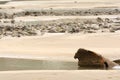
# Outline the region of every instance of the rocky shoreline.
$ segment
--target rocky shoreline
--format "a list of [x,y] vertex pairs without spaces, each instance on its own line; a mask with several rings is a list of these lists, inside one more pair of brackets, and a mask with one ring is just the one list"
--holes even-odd
[[34,9],[35,8],[31,9],[16,9],[15,7],[12,7],[8,8],[0,8],[0,19],[4,18],[7,19],[12,19],[16,17],[27,16],[91,16],[95,15],[93,16],[102,15],[119,15],[120,13],[120,9],[117,7],[109,7],[111,8],[107,7],[103,7],[89,8],[91,9],[85,8],[87,9],[79,8],[75,8],[65,9],[67,8],[61,9],[63,8],[58,9],[52,8],[48,8]]
[[0,35],[1,37],[8,36],[16,37],[25,36],[33,36],[39,34],[43,35],[45,33],[85,33],[83,34],[90,33],[99,33],[108,32],[112,32],[112,33],[120,30],[120,21],[119,23],[120,19],[118,18],[111,19],[107,18],[104,19],[99,17],[96,19],[62,19],[47,21],[41,21],[25,22],[15,22],[14,20],[10,20],[10,21],[11,22],[7,23],[0,22],[4,25],[0,25]]
[[0,9],[0,24],[1,22],[0,29],[0,38],[7,36],[17,37],[26,36],[32,36],[39,35],[37,34],[43,35],[46,33],[85,33],[83,34],[90,33],[98,33],[109,32],[111,33],[116,32],[120,30],[120,19],[119,17],[115,18],[103,18],[99,17],[91,19],[88,18],[84,19],[79,18],[71,19],[60,19],[45,21],[27,21],[29,22],[21,21],[16,21],[15,18],[17,17],[34,16],[32,17],[47,16],[82,16],[88,16],[107,15],[119,15],[120,13],[120,9],[118,8],[101,8],[83,9],[78,9],[80,8],[72,9],[51,9],[53,8],[45,9],[21,9],[23,10],[16,9],[13,7],[10,9]]

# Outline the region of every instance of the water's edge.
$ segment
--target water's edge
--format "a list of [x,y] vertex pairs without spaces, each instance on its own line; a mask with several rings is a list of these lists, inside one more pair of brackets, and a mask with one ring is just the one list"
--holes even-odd
[[25,59],[11,58],[0,58],[0,71],[9,71],[24,70],[90,70],[88,69],[92,70],[90,69],[95,70],[98,68],[84,68],[80,67],[78,68],[77,62],[69,61],[64,61],[50,60],[39,60],[29,59]]

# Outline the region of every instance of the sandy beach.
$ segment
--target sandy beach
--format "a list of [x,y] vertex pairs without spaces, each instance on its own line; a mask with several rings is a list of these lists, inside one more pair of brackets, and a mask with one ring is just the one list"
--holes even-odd
[[[41,60],[39,59],[48,60],[57,60],[72,61],[76,62],[75,61],[73,57],[78,48],[84,48],[89,49],[95,51],[111,60],[118,59],[119,59],[120,53],[119,54],[120,46],[118,45],[119,43],[120,37],[119,33],[117,33],[113,34],[109,33],[101,34],[88,34],[84,35],[80,34],[55,34],[57,35],[49,34],[49,35],[47,34],[43,36],[28,37],[14,38],[9,38],[11,37],[1,39],[0,42],[1,46],[0,44],[1,51],[0,49],[0,56],[2,57],[21,58],[30,59],[34,59]],[[27,80],[25,79],[34,80],[45,80],[68,79],[73,80],[73,79],[77,80],[81,79],[90,80],[100,80],[104,78],[104,79],[108,80],[110,79],[115,80],[119,80],[120,76],[119,75],[120,70],[77,70],[69,70],[71,71],[66,70],[60,71],[62,70],[44,70],[39,71],[39,70],[32,71],[26,70],[28,71],[23,70],[25,71],[4,71],[0,72],[0,79],[9,80],[17,79],[18,80]]]
[[[58,34],[58,36],[56,32],[56,35],[51,33],[52,34],[47,34],[43,36],[24,37],[18,38],[14,38],[6,37],[0,40],[0,49],[1,47],[0,53],[4,55],[6,54],[13,55],[24,55],[24,54],[29,56],[30,55],[43,56],[41,57],[48,56],[56,56],[58,59],[60,56],[71,57],[72,60],[73,58],[73,57],[78,48],[84,48],[92,50],[97,52],[111,59],[114,58],[119,58],[119,54],[120,56],[119,50],[120,46],[118,45],[119,43],[120,37],[119,33],[99,33],[87,34],[83,35],[81,34]],[[114,55],[115,54],[117,55]]]
[[[15,29],[16,30],[14,33],[14,28],[10,26],[5,28],[2,26],[1,30],[0,49],[0,58],[14,58],[25,59],[40,60],[67,61],[72,62],[76,62],[78,61],[74,59],[74,56],[76,52],[79,48],[83,48],[94,51],[103,56],[107,58],[111,61],[118,59],[120,59],[120,30],[119,26],[120,21],[119,19],[120,15],[119,14],[115,14],[115,12],[112,13],[109,9],[109,7],[111,11],[114,7],[116,11],[118,13],[119,13],[120,1],[118,0],[106,0],[102,1],[98,0],[90,0],[92,1],[84,0],[85,1],[77,0],[78,1],[72,0],[63,0],[59,1],[55,0],[48,0],[42,1],[44,0],[30,1],[15,1],[15,0],[2,5],[0,5],[0,6],[4,13],[6,12],[10,14],[6,16],[6,14],[2,15],[1,18],[5,18],[5,17],[9,20],[15,20],[15,22],[19,22],[23,21],[31,23],[31,25],[29,26],[23,26],[23,32],[21,27],[20,30],[18,25]],[[0,71],[0,80],[61,80],[61,79],[65,80],[69,79],[70,80],[119,80],[120,78],[119,74],[120,70],[15,70],[11,71]],[[62,25],[59,25],[58,32],[60,28],[61,29],[64,30],[65,28],[60,26],[65,26],[67,25],[60,22],[59,21],[59,19],[67,19],[87,19],[95,19],[99,17],[103,19],[104,20],[100,23],[103,24],[104,28],[102,28],[106,30],[106,25],[104,24],[107,24],[107,28],[110,28],[109,24],[112,25],[113,32],[105,31],[107,32],[99,32],[100,28],[95,32],[97,33],[67,33],[66,31],[63,33],[55,32],[57,33],[44,33],[44,35],[39,34],[35,35],[32,35],[32,30],[35,31],[41,30],[41,26],[35,23],[33,24],[29,21],[45,21],[58,20],[58,22]],[[61,9],[71,9],[74,11],[75,7],[77,9],[85,8],[84,9],[88,8],[92,9],[97,8],[97,9],[102,8],[106,8],[108,11],[108,13],[101,15],[102,11],[95,16],[96,15],[90,15],[86,12],[86,16],[79,16],[75,14],[66,15],[66,12],[62,12],[67,16],[63,16],[61,13],[59,16],[52,16],[53,14],[52,13],[48,14],[46,13],[47,16],[43,16],[37,15],[41,13],[39,13],[36,15],[32,13],[25,15],[27,12],[23,14],[21,14],[23,10],[24,11],[31,9],[44,9],[42,8],[50,9],[52,8],[57,10]],[[58,27],[57,23],[53,24],[43,26],[43,32],[46,27],[44,26],[48,26],[47,27],[49,31],[49,26],[55,30],[55,28],[50,26],[56,26]],[[92,23],[93,24],[95,24],[94,30],[96,26],[100,26],[99,25],[97,21]],[[113,21],[114,22],[105,21],[104,18],[108,18],[108,19]],[[74,24],[69,22],[73,27],[80,24]],[[89,26],[92,24],[89,25],[89,20],[88,23],[88,28],[85,29],[89,30]],[[35,27],[37,26],[39,28],[34,28],[33,25],[36,24]],[[82,28],[84,32],[85,28],[86,27],[82,27]],[[22,36],[18,35],[21,31]],[[6,30],[6,34],[4,34],[4,30]],[[7,62],[3,64],[7,66]],[[106,15],[110,12],[111,12],[110,15]],[[28,31],[28,32],[30,34],[24,33]],[[54,12],[55,14],[53,15],[59,14]],[[1,67],[3,65],[2,64],[0,64]],[[81,13],[82,15],[85,13]],[[84,25],[86,25],[85,23],[84,21]],[[7,21],[6,23],[3,24],[7,24]],[[80,25],[81,26],[76,26],[78,27],[82,26]],[[117,7],[118,10],[116,10]],[[16,16],[15,14],[16,11]],[[18,13],[21,12],[20,14]],[[115,24],[115,29],[114,27]],[[24,27],[29,27],[27,28]],[[30,29],[28,28],[31,27]]]

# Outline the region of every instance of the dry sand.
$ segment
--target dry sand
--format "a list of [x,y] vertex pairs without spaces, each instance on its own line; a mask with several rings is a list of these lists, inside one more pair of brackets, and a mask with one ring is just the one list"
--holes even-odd
[[1,7],[5,7],[3,8],[10,7],[23,8],[23,9],[28,8],[32,9],[30,8],[88,8],[92,7],[90,8],[97,7],[110,7],[110,6],[114,7],[118,6],[116,7],[120,7],[120,2],[119,4],[120,1],[118,0],[101,0],[103,1],[99,0],[88,0],[90,1],[86,0],[76,0],[78,1],[74,0],[58,0],[60,1],[56,0],[48,1],[50,0],[43,1],[39,0],[37,1],[18,1],[20,2],[16,1],[10,2],[4,5],[1,5]]
[[120,45],[117,44],[120,44],[120,34],[118,33],[96,33],[98,34],[94,33],[92,34],[84,34],[86,35],[80,34],[46,34],[42,36],[25,37],[17,38],[8,38],[10,37],[2,38],[0,41],[0,54],[3,55],[7,54],[12,55],[20,55],[24,54],[29,56],[30,55],[37,55],[37,57],[40,56],[57,56],[57,58],[62,57],[60,56],[67,57],[71,57],[71,59],[73,59],[74,53],[80,48],[84,48],[92,50],[97,52],[111,59],[118,58],[119,58],[120,54],[119,52],[120,50]]
[[38,17],[30,16],[21,17],[17,17],[14,19],[16,22],[23,21],[48,21],[52,20],[65,19],[95,19],[99,17],[102,18],[111,18],[109,19],[114,18],[119,18],[120,16],[120,15],[100,15],[98,16],[36,16]]

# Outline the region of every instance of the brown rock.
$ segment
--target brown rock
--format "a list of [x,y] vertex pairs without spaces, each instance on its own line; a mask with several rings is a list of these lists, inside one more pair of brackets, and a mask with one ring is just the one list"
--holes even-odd
[[83,49],[80,48],[76,53],[74,57],[76,60],[76,57],[79,61],[78,62],[78,66],[83,67],[87,67],[96,68],[109,69],[110,69],[115,66],[118,65],[117,63],[113,62],[106,58],[105,58],[102,56],[94,52],[89,50]]

